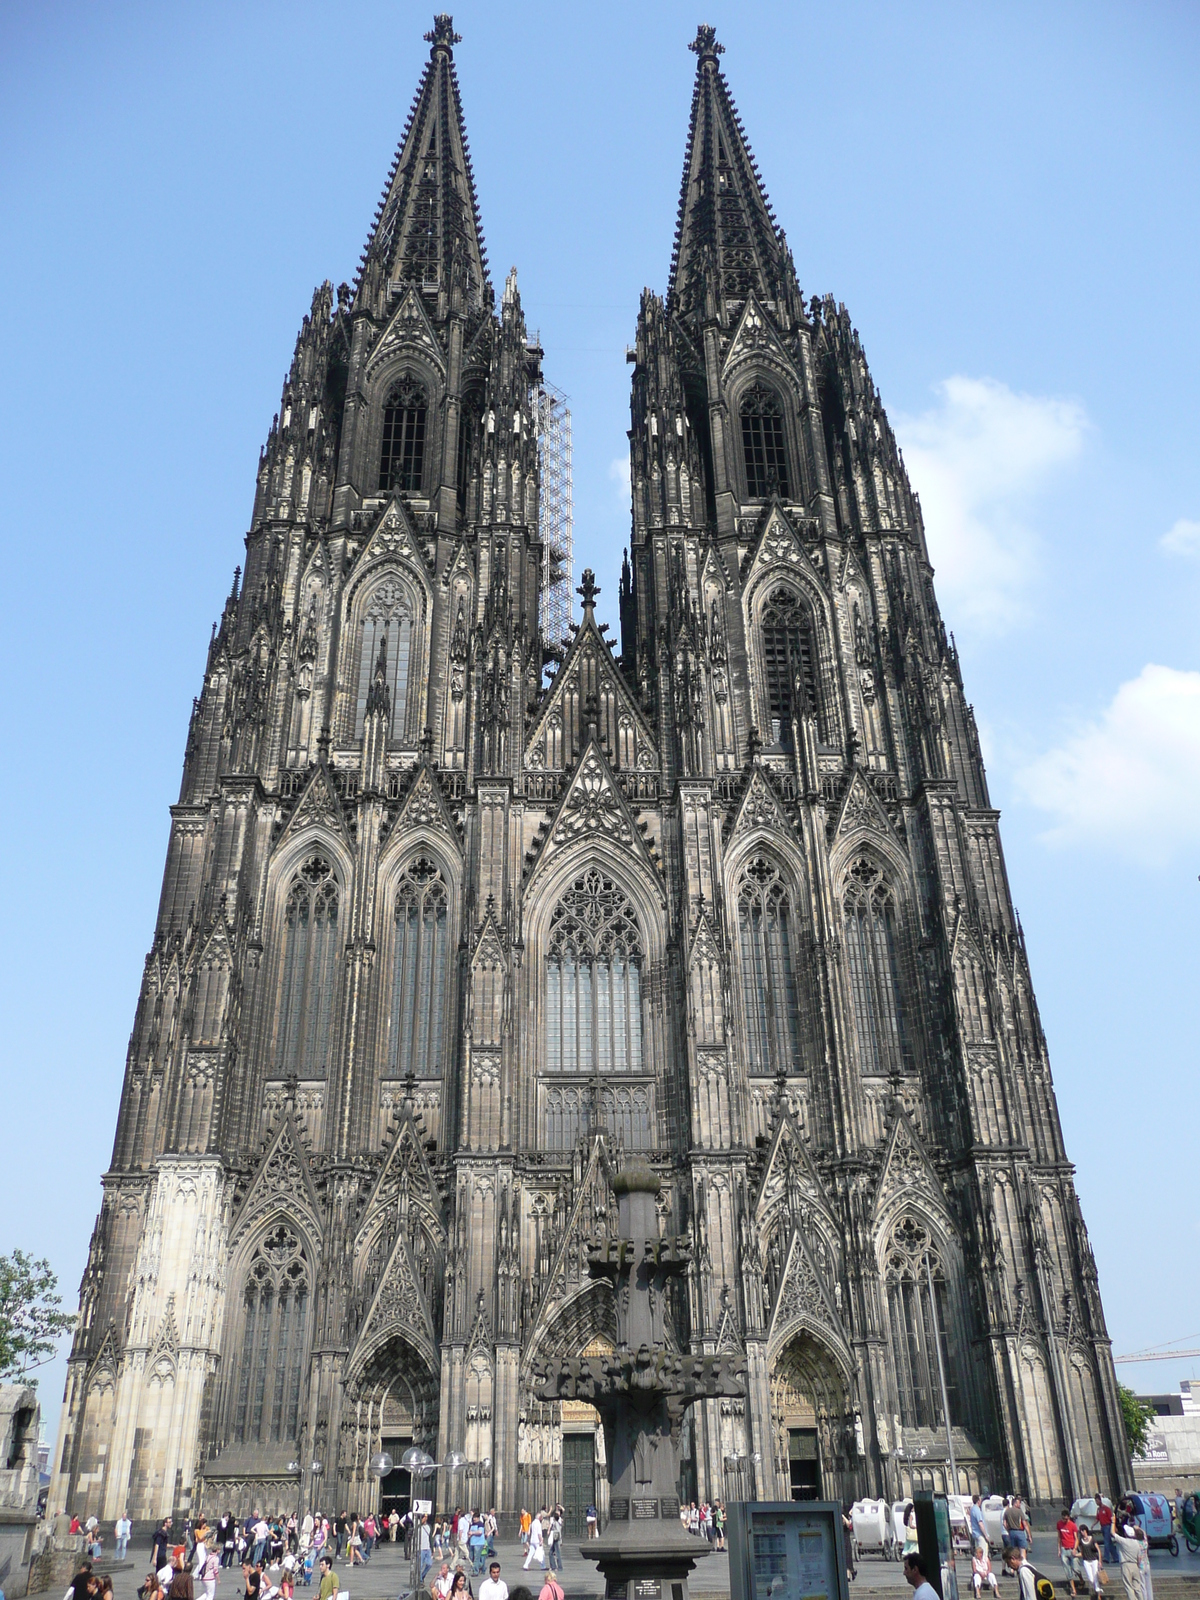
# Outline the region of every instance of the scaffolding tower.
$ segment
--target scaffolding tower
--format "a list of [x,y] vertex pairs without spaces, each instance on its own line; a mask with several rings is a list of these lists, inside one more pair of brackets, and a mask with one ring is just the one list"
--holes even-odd
[[573,618],[573,526],[571,413],[564,392],[544,381],[539,384],[536,397],[538,453],[540,474],[539,533],[543,548],[540,623],[545,646],[565,648]]

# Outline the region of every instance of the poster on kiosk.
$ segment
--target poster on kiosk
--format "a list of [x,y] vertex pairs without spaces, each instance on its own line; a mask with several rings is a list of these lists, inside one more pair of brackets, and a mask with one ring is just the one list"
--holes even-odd
[[849,1600],[841,1506],[830,1501],[733,1503],[727,1508],[730,1557],[730,1600]]

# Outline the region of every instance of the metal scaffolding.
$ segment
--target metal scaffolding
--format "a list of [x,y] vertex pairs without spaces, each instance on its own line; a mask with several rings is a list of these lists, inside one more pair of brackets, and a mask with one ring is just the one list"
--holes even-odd
[[573,611],[573,526],[571,413],[564,392],[543,381],[538,388],[536,398],[538,450],[540,475],[539,532],[543,547],[540,622],[545,645],[566,647]]

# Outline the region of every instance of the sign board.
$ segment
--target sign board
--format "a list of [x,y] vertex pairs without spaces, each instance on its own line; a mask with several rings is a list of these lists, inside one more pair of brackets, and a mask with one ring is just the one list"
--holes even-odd
[[952,1527],[946,1494],[918,1493],[913,1498],[917,1527],[919,1552],[924,1562],[930,1582],[942,1600],[959,1600]]
[[432,1499],[414,1499],[412,1503],[412,1508],[415,1516],[431,1516],[433,1511],[433,1503]]
[[829,1502],[737,1502],[727,1507],[731,1600],[849,1600],[840,1504]]
[[1146,1435],[1142,1450],[1133,1457],[1134,1461],[1168,1463],[1170,1459],[1166,1438],[1163,1433],[1150,1431]]

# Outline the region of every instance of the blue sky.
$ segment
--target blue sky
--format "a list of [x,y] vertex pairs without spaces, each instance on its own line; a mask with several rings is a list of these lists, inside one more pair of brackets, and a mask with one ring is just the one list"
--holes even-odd
[[[628,344],[642,286],[666,287],[694,63],[685,47],[700,19],[716,23],[728,77],[807,294],[831,291],[850,308],[924,503],[941,601],[979,718],[1072,1155],[1117,1350],[1200,1335],[1195,1157],[1200,839],[1200,457],[1198,453],[1200,9],[1189,3],[732,5],[545,5],[459,5],[457,60],[494,282],[515,262],[528,320],[574,410],[577,567],[594,565],[615,625],[616,577],[627,532]],[[190,704],[249,516],[256,462],[313,286],[351,276],[424,59],[431,10],[402,3],[88,4],[43,0],[0,10],[0,279],[8,309],[0,406],[5,623],[0,635],[6,838],[2,1064],[8,1114],[0,1241],[49,1256],[73,1300],[111,1144],[124,1052],[153,920]],[[1123,1368],[1139,1388],[1168,1387],[1200,1362]],[[53,1435],[65,1368],[58,1361],[41,1386]]]

